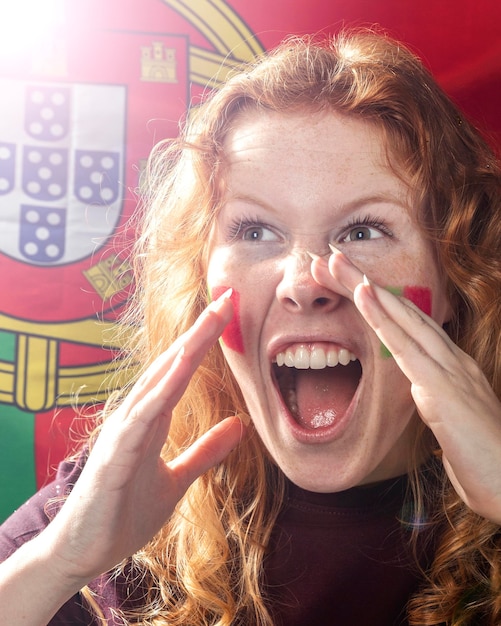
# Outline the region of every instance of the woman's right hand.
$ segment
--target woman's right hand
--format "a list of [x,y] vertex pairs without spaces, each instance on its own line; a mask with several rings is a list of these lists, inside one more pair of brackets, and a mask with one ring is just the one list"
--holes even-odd
[[[51,586],[66,585],[68,597],[98,575],[110,569],[145,545],[168,519],[177,503],[191,483],[200,475],[223,460],[241,439],[245,428],[238,417],[231,417],[217,424],[174,461],[165,464],[160,455],[168,434],[172,412],[206,353],[217,340],[234,313],[229,292],[208,306],[191,329],[176,340],[173,345],[154,362],[135,385],[121,406],[106,419],[81,475],[57,516],[35,541],[39,560],[45,555],[45,577],[52,577]],[[11,591],[17,587],[11,574]]]
[[230,294],[226,293],[208,306],[191,329],[176,340],[174,344],[154,362],[136,384],[124,402],[105,422],[80,478],[54,523],[54,548],[63,567],[71,574],[88,580],[109,569],[145,545],[168,519],[177,503],[191,483],[204,472],[221,461],[241,441],[243,425],[237,416],[220,422],[177,459],[167,464],[159,456],[168,434],[172,412],[206,353],[218,339],[233,313]]

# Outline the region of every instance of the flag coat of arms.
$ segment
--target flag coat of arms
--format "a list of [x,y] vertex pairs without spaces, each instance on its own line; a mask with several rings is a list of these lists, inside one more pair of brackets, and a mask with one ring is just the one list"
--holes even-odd
[[28,265],[56,267],[77,262],[89,257],[113,232],[120,218],[123,202],[123,194],[126,118],[126,88],[121,85],[104,85],[56,83],[31,83],[27,81],[0,79],[0,92],[10,94],[0,117],[0,211],[4,227],[0,233],[0,251],[11,258]]
[[126,223],[136,208],[141,171],[155,142],[175,135],[188,103],[188,65],[187,38],[183,35],[100,31],[66,31],[44,51],[45,59],[37,53],[33,58],[0,58],[0,92],[3,98],[0,119],[0,343],[0,401],[2,433],[0,440],[0,518],[4,517],[51,477],[56,463],[80,440],[89,424],[82,416],[75,419],[75,404],[90,418],[106,398],[112,358],[119,347],[113,340],[112,329],[133,285],[126,249],[132,238]]

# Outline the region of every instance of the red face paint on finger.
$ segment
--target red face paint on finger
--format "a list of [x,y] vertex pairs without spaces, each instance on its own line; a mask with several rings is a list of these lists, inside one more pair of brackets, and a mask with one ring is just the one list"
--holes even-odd
[[[227,347],[241,354],[245,353],[244,352],[243,336],[242,334],[240,318],[240,293],[234,289],[230,298],[233,305],[234,313],[232,319],[226,327],[221,336],[221,339]],[[215,300],[230,288],[227,286],[217,286],[211,289],[211,299]]]
[[[428,316],[431,316],[432,310],[432,292],[428,287],[416,286],[406,286],[402,287],[388,287],[385,289],[398,296],[402,296],[413,303]],[[384,344],[381,344],[381,353],[384,358],[388,358],[392,356],[391,353]]]

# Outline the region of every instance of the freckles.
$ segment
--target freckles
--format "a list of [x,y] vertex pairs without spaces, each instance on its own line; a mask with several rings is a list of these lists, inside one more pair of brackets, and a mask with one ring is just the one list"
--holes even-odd
[[[241,328],[240,313],[240,294],[234,288],[230,299],[233,305],[234,313],[232,318],[224,330],[221,336],[221,339],[226,346],[238,353],[243,354],[244,350],[243,337]],[[217,286],[211,289],[211,299],[215,300],[230,288],[227,286]]]
[[[431,316],[432,310],[432,293],[430,288],[421,286],[406,286],[402,287],[386,287],[387,290],[398,296],[402,296],[413,303],[428,316]],[[381,344],[381,356],[384,358],[391,358],[391,353],[384,344]]]

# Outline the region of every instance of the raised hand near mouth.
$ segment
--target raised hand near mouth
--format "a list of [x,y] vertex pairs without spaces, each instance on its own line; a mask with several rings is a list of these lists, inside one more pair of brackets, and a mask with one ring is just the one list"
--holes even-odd
[[[37,538],[24,546],[0,566],[0,612],[7,623],[45,624],[64,602],[92,579],[116,565],[146,544],[168,519],[181,496],[197,477],[221,461],[241,440],[244,427],[238,417],[228,418],[215,426],[175,460],[166,464],[160,455],[168,434],[172,412],[207,351],[215,343],[234,313],[228,292],[209,305],[194,325],[154,362],[135,385],[123,403],[105,422],[78,481],[56,518]],[[11,597],[22,598],[23,620],[16,614],[19,604],[8,601]]]
[[351,299],[363,317],[390,352],[395,361],[411,383],[411,392],[420,417],[433,432],[442,449],[444,466],[455,489],[466,504],[477,513],[494,522],[501,523],[501,404],[477,363],[451,340],[442,327],[413,303],[368,280],[342,252],[335,250],[328,260],[316,256],[312,262],[312,276],[321,284]]

